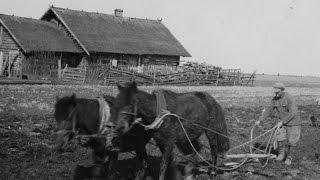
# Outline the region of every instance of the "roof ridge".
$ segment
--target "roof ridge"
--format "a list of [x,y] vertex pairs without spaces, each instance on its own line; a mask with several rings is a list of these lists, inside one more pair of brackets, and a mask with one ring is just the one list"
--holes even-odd
[[2,15],[10,17],[15,17],[19,18],[28,19],[37,20],[37,19],[29,17],[25,17],[13,15],[11,15],[0,13],[0,15]]
[[0,13],[0,16],[5,16],[9,18],[14,17],[14,18],[18,18],[20,20],[31,20],[35,22],[41,24],[39,23],[46,25],[51,26],[55,28],[57,28],[54,24],[50,23],[50,22],[37,19],[29,17],[25,17],[12,15],[4,14]]
[[112,14],[103,13],[99,12],[91,12],[82,10],[78,10],[66,8],[57,7],[55,6],[51,6],[51,8],[53,8],[62,10],[77,11],[75,12],[85,13],[98,14],[102,15],[111,16],[116,18],[129,19],[141,20],[148,21],[162,22],[162,18],[158,19],[151,19],[145,18],[131,17],[127,16],[121,17],[116,17]]

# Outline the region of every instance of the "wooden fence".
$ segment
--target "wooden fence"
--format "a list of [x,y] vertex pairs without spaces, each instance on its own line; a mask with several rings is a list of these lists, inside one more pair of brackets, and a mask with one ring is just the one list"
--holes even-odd
[[67,66],[62,70],[61,76],[61,80],[64,82],[69,82],[79,84],[81,84],[85,82],[86,74],[86,68],[84,67],[71,68]]
[[168,74],[156,72],[157,71],[151,72],[150,67],[149,68],[148,73],[144,72],[140,73],[135,70],[138,70],[127,66],[113,67],[108,65],[98,64],[91,64],[85,67],[79,67],[75,68],[65,67],[61,74],[61,80],[64,82],[71,82],[79,84],[79,83],[107,85],[114,85],[118,83],[122,84],[128,82],[135,81],[141,85],[200,85],[223,86],[245,86],[252,85],[255,77],[255,73],[251,74],[243,74],[240,69],[221,69],[217,68],[209,71],[196,71],[191,69],[185,71],[175,72],[171,69],[166,72],[173,72]]
[[91,84],[112,85],[119,83],[124,83],[129,82],[135,80],[138,84],[147,85],[198,85],[231,86],[229,85],[237,86],[252,85],[255,77],[255,73],[251,74],[243,74],[240,69],[219,69],[203,72],[191,70],[172,73],[166,74],[157,72],[139,73],[135,69],[128,67],[119,67],[115,68],[107,65],[93,65],[89,65],[86,71],[85,81],[82,73],[81,79],[82,78],[79,82],[83,82]]

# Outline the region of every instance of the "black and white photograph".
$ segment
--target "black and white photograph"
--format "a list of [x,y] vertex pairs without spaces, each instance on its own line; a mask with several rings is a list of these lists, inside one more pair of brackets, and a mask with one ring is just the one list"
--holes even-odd
[[157,0],[0,0],[0,180],[228,180],[320,180],[320,1],[316,0]]

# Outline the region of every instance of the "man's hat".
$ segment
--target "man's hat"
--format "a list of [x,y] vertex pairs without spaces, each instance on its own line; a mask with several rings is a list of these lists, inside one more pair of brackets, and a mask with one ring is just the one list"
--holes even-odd
[[280,89],[284,90],[285,88],[284,84],[280,82],[278,82],[274,84],[273,87],[274,88]]

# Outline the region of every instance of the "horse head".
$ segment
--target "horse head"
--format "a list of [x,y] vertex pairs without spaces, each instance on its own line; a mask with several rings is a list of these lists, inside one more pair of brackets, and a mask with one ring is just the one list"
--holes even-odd
[[120,140],[119,139],[122,135],[128,132],[133,124],[134,121],[137,117],[137,103],[138,103],[137,99],[137,95],[138,91],[135,81],[124,86],[122,86],[118,84],[118,90],[119,92],[114,101],[114,106],[113,111],[114,111],[111,115],[111,120],[115,125],[114,138],[113,136],[112,142],[108,143],[110,146],[119,147]]
[[57,126],[56,133],[57,137],[56,142],[56,150],[62,151],[65,150],[67,143],[74,137],[75,133],[75,123],[76,117],[75,113],[76,105],[76,97],[74,93],[72,96],[68,96],[61,98],[57,98],[57,101],[55,105],[55,111],[54,115],[56,120]]
[[117,133],[121,133],[119,134],[126,133],[130,128],[130,127],[136,118],[137,116],[137,108],[138,103],[137,98],[137,93],[138,91],[137,86],[135,82],[132,82],[126,86],[122,86],[118,85],[119,94],[116,96],[115,105],[116,112],[115,113],[117,119],[116,120],[116,129]]

